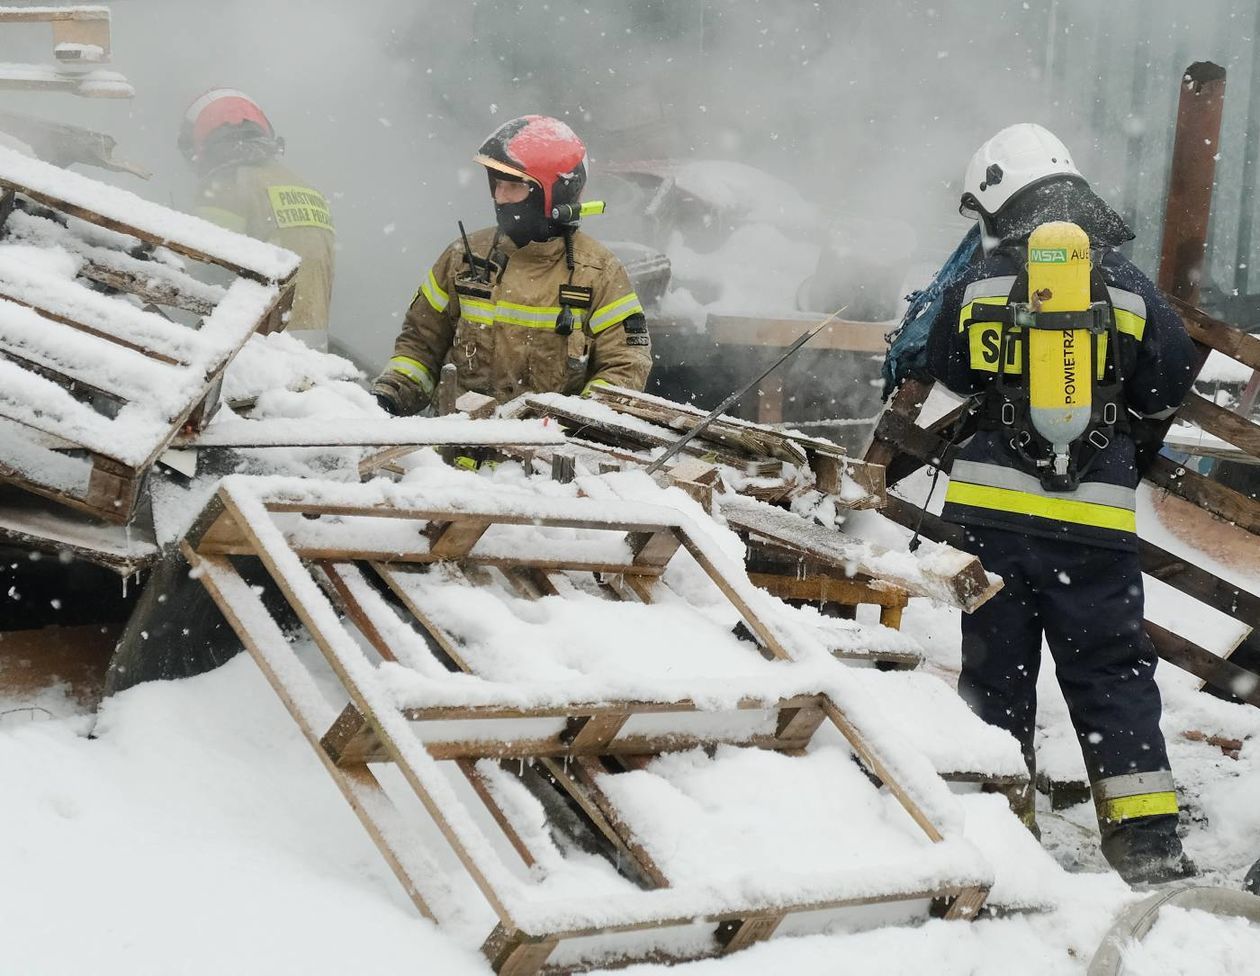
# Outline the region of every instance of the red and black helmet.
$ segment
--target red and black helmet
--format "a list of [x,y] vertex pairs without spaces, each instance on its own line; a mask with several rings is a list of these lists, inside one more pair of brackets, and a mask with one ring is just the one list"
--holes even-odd
[[186,111],[182,122],[178,143],[181,152],[190,160],[200,159],[204,154],[207,142],[213,133],[224,126],[251,123],[258,127],[264,137],[274,140],[275,134],[272,125],[260,107],[245,93],[232,89],[218,88],[209,90],[196,99]]
[[497,129],[483,142],[474,160],[492,170],[536,184],[543,190],[543,213],[549,215],[554,205],[577,203],[587,180],[586,152],[585,145],[565,122],[546,116],[530,115],[507,121]]

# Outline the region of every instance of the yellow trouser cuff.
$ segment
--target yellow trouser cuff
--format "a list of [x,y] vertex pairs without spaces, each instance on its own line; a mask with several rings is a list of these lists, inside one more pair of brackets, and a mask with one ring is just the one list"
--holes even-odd
[[1175,793],[1169,791],[1133,795],[1103,801],[1099,807],[1099,818],[1106,821],[1117,822],[1143,817],[1169,814],[1176,815],[1179,811]]

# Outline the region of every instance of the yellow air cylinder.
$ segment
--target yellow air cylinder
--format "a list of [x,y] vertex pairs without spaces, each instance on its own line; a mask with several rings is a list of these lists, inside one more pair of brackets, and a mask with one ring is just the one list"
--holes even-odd
[[1088,236],[1078,225],[1068,222],[1049,222],[1036,227],[1028,241],[1028,290],[1030,303],[1039,303],[1041,312],[1081,312],[1081,328],[1028,329],[1028,385],[1032,426],[1053,446],[1055,473],[1066,473],[1069,443],[1084,434],[1090,422],[1092,391],[1092,348],[1088,320],[1091,262]]

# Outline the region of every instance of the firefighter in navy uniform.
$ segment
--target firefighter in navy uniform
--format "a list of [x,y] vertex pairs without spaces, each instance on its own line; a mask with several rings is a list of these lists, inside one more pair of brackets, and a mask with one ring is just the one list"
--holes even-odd
[[433,395],[442,365],[454,363],[458,390],[487,394],[502,402],[527,392],[585,393],[593,385],[614,385],[643,390],[651,365],[651,347],[643,309],[622,265],[606,247],[576,228],[576,216],[586,179],[586,147],[565,123],[543,116],[527,116],[506,122],[483,143],[474,159],[486,168],[497,224],[453,242],[440,256],[415,294],[389,363],[372,388],[379,402],[390,414],[409,415],[424,409]]
[[[1148,279],[1113,248],[1133,238],[1123,220],[1091,191],[1062,142],[1039,125],[1023,124],[1004,129],[978,150],[967,169],[961,212],[979,221],[983,253],[947,289],[927,342],[930,374],[973,405],[979,428],[960,448],[951,471],[942,517],[964,527],[971,550],[1006,581],[1003,591],[963,620],[960,693],[981,717],[1016,736],[1033,773],[1036,691],[1043,633],[1055,660],[1056,671],[1087,766],[1107,861],[1130,883],[1159,883],[1195,873],[1176,833],[1178,806],[1159,722],[1162,702],[1153,676],[1157,657],[1143,629],[1143,587],[1137,552],[1135,497],[1141,462],[1133,435],[1143,424],[1169,416],[1188,393],[1193,377],[1193,345],[1177,315]],[[1067,260],[1067,249],[1029,249],[1029,236],[1073,223],[1085,263],[1087,305],[1093,302],[1097,359],[1072,384],[1093,383],[1094,406],[1071,444],[1052,444],[1034,426],[1037,402],[1029,380],[1038,366],[1030,315],[1052,296],[1051,289],[1028,291],[1039,260]],[[1086,319],[1055,319],[1060,337]],[[1024,818],[1035,831],[1030,789]],[[1023,307],[1025,329],[1017,327],[1014,309]]]

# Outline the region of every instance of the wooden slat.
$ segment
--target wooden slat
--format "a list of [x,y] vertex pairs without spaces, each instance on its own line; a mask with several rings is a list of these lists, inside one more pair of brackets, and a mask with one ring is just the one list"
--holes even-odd
[[431,522],[425,531],[430,543],[430,555],[439,560],[458,560],[467,556],[472,549],[493,523],[489,520],[481,519],[459,519],[452,522]]
[[853,570],[870,577],[885,580],[913,594],[946,600],[969,612],[987,601],[1001,586],[990,581],[979,560],[973,556],[965,559],[958,571],[948,575],[937,573],[930,568],[921,568],[921,577],[894,573],[878,559],[888,551],[875,545],[855,540],[787,511],[773,507],[731,504],[723,507],[722,512],[730,526],[738,531],[769,540],[844,573]]
[[1152,483],[1253,534],[1260,534],[1260,502],[1205,477],[1160,455],[1155,460],[1144,476]]
[[[570,777],[572,782],[579,785],[586,798],[584,802],[595,806],[611,833],[609,840],[615,839],[618,845],[633,859],[639,870],[659,888],[669,887],[669,879],[620,816],[619,812],[600,786],[598,781],[602,775],[614,775],[606,772],[595,757],[583,756],[576,758],[564,768],[554,760],[544,760],[553,776],[557,776],[557,770]],[[571,789],[570,784],[566,783],[566,789]]]
[[1196,307],[1169,295],[1168,299],[1181,316],[1188,332],[1194,340],[1254,369],[1260,369],[1260,336],[1247,333],[1230,324],[1209,315]]
[[475,759],[458,759],[457,765],[510,844],[528,868],[537,864],[534,855],[505,811],[492,794],[483,775],[477,770]]
[[[261,602],[227,559],[199,556],[185,541],[180,547],[191,565],[206,570],[200,579],[277,694],[372,839],[418,911],[427,918],[438,919],[421,893],[421,886],[409,863],[414,860],[414,852],[404,852],[397,843],[404,835],[400,816],[377,779],[366,766],[337,767],[321,744],[318,717],[310,710],[310,702],[322,700],[313,680],[303,670],[305,687],[291,687],[294,671],[284,663],[293,652]],[[420,866],[430,872],[431,865]]]
[[1144,624],[1144,628],[1161,658],[1195,675],[1215,687],[1230,694],[1251,705],[1260,707],[1260,676],[1245,670],[1179,635],[1171,632],[1148,620]]
[[1260,458],[1260,427],[1249,420],[1196,394],[1191,394],[1176,414],[1179,419],[1190,421],[1203,429],[1232,444],[1254,457]]
[[824,699],[822,705],[825,715],[837,728],[849,743],[858,759],[880,782],[884,784],[932,842],[943,841],[943,836],[919,806],[887,769],[877,753],[838,707],[828,699]]
[[230,491],[221,485],[218,494],[226,510],[234,517],[286,600],[293,609],[356,706],[372,726],[413,792],[500,920],[510,921],[510,914],[499,893],[484,872],[478,860],[464,845],[460,836],[449,822],[446,811],[432,796],[414,769],[402,759],[403,754],[388,725],[374,710],[373,706],[346,670],[347,662],[342,660],[333,634],[325,631],[320,620],[297,594],[298,580],[291,577],[288,567],[258,536],[255,528],[240,510]]

